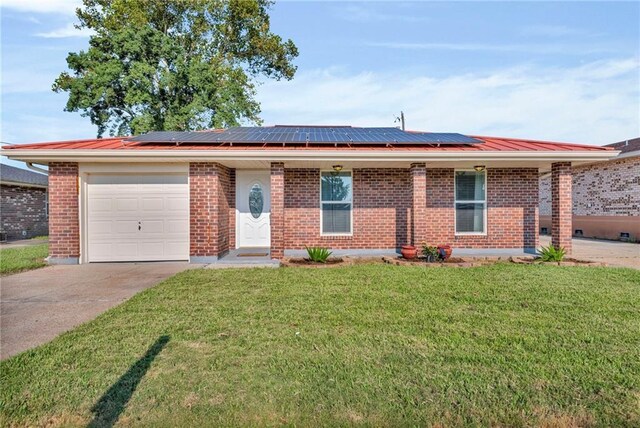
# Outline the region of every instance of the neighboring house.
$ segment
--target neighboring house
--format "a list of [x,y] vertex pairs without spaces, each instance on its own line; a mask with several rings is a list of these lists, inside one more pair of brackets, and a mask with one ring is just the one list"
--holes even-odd
[[48,176],[2,164],[0,164],[0,239],[5,240],[27,239],[48,234],[47,194]]
[[[606,145],[621,152],[618,156],[606,162],[580,165],[573,168],[573,205],[572,232],[574,236],[596,238],[629,240],[636,241],[640,240],[640,138]],[[541,234],[551,233],[551,176],[543,175],[540,181],[540,220]]]
[[318,127],[278,126],[192,132],[154,132],[133,138],[115,138],[5,146],[1,153],[12,159],[49,165],[50,196],[50,263],[80,263],[104,261],[181,260],[203,263],[213,262],[233,249],[265,248],[275,260],[299,252],[306,246],[325,246],[337,251],[365,254],[393,251],[407,243],[451,244],[456,249],[471,249],[480,254],[532,251],[538,246],[538,185],[540,172],[551,171],[554,181],[553,242],[571,250],[571,166],[611,159],[619,153],[611,148],[493,137],[470,137],[458,134],[407,132],[394,128]]

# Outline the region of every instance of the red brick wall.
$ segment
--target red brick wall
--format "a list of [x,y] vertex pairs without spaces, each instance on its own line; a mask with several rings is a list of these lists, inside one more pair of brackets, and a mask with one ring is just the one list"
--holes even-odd
[[49,254],[51,258],[56,259],[78,258],[80,253],[79,237],[78,164],[69,162],[54,162],[49,164]]
[[425,178],[426,196],[423,223],[418,219],[412,220],[411,215],[414,198],[419,207],[422,203],[421,196],[413,194],[414,183],[419,188],[422,180],[418,167],[415,177],[409,169],[354,169],[353,174],[353,236],[320,236],[319,169],[285,169],[285,249],[302,249],[306,245],[326,246],[334,249],[395,248],[411,241],[413,237],[412,224],[418,224],[415,244],[421,245],[420,228],[424,229],[424,240],[431,244],[450,244],[456,248],[529,248],[538,246],[537,222],[538,186],[538,170],[534,168],[524,169],[488,169],[487,184],[488,211],[486,236],[454,236],[454,169],[427,169]]
[[7,185],[0,185],[0,230],[6,234],[6,239],[10,240],[21,239],[28,239],[37,236],[48,235],[48,219],[46,211],[47,192],[47,188],[41,188]]
[[[235,206],[235,200],[232,202],[232,195],[234,199],[235,191],[231,192],[235,185],[231,179],[231,169],[222,165],[218,165],[218,181],[219,185],[218,198],[218,251],[219,255],[225,254],[230,248],[231,217],[235,218],[235,210],[233,216],[231,215],[230,208]],[[234,225],[235,228],[235,220]]]
[[426,239],[427,223],[426,196],[426,165],[422,163],[411,164],[410,170],[412,185],[412,209],[410,212],[411,218],[410,223],[412,227],[411,233],[412,237],[411,242],[415,245],[421,245]]
[[316,169],[285,169],[285,196],[284,200],[285,214],[285,249],[301,249],[305,246],[325,246],[335,249],[395,248],[411,241],[411,236],[408,214],[411,208],[411,181],[408,169],[353,169],[353,236],[320,236],[320,171]]
[[209,257],[223,255],[229,248],[230,211],[231,187],[231,170],[217,163],[205,162],[193,162],[189,166],[190,200],[190,255],[196,257]]
[[284,256],[285,242],[285,223],[288,230],[292,225],[286,224],[285,213],[285,206],[286,202],[285,189],[286,183],[284,164],[275,162],[271,163],[270,180],[270,186],[271,208],[270,216],[271,238],[271,245],[270,252],[272,258],[280,259]]
[[552,164],[551,184],[552,202],[552,244],[556,247],[563,247],[569,255],[571,253],[572,223],[572,170],[570,162],[559,162]]
[[434,245],[446,243],[458,248],[533,248],[538,246],[538,170],[534,168],[511,169],[507,168],[488,168],[487,173],[487,235],[455,235],[454,192],[454,169],[427,169],[427,243]]

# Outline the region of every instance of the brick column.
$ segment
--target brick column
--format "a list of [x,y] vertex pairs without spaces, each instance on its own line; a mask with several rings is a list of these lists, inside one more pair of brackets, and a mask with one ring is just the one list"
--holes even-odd
[[413,163],[410,167],[412,190],[411,230],[411,240],[414,245],[419,246],[425,242],[426,236],[427,215],[426,198],[426,163]]
[[284,255],[284,167],[284,163],[278,162],[272,162],[271,165],[270,185],[271,205],[270,221],[271,239],[271,258],[276,259],[282,259]]
[[190,208],[190,263],[211,263],[217,261],[218,257],[227,252],[229,240],[229,207],[228,198],[230,182],[230,170],[222,165],[211,162],[192,162],[189,166]]
[[567,254],[571,254],[572,246],[571,237],[572,239],[572,170],[570,162],[560,162],[552,164],[551,186],[552,200],[552,244],[556,247],[563,247],[567,252]]
[[70,162],[54,162],[49,164],[49,253],[48,263],[53,264],[78,264],[80,252],[79,221],[79,201],[78,164]]

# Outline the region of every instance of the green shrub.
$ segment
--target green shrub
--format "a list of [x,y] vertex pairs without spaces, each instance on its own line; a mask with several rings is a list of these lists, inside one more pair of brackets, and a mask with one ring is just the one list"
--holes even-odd
[[431,262],[439,260],[440,256],[438,249],[436,246],[430,246],[426,244],[425,243],[422,247],[422,252],[423,256],[427,259],[427,261]]
[[322,247],[307,247],[305,246],[310,260],[314,262],[325,263],[329,257],[333,253],[329,249]]
[[561,262],[564,258],[566,254],[565,249],[561,247],[557,248],[550,244],[548,247],[542,247],[540,250],[541,260],[545,262]]

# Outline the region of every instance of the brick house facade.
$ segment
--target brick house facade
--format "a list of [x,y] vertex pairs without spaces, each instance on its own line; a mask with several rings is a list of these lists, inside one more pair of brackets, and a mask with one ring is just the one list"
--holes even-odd
[[[610,146],[622,149],[619,157],[606,162],[594,163],[573,167],[572,188],[572,235],[577,236],[611,239],[640,239],[640,139],[630,140],[630,144],[616,143]],[[551,181],[551,176],[543,175],[540,179],[540,225],[542,232],[551,233]]]
[[[89,212],[114,212],[100,227],[111,228],[114,241],[122,240],[121,251],[159,251],[165,246],[184,247],[184,258],[196,263],[212,263],[232,251],[246,247],[247,233],[255,233],[266,246],[271,258],[280,259],[307,246],[324,246],[336,251],[395,251],[404,244],[450,244],[456,250],[509,253],[535,250],[538,245],[539,174],[542,163],[554,176],[553,199],[554,243],[570,249],[571,227],[571,160],[610,158],[616,153],[599,148],[517,140],[501,140],[479,136],[484,144],[481,152],[473,151],[475,146],[449,146],[423,145],[400,150],[371,147],[331,151],[302,147],[286,151],[279,148],[253,150],[245,147],[207,148],[172,145],[144,146],[137,150],[129,148],[118,139],[95,142],[103,157],[105,146],[123,159],[117,164],[72,161],[75,151],[65,150],[65,161],[49,160],[51,261],[61,263],[91,262],[91,244],[87,232]],[[43,161],[37,150],[59,146],[31,145],[20,152],[18,145],[6,150],[12,156]],[[87,202],[94,185],[105,182],[116,190],[120,181],[127,185],[96,202]],[[348,184],[336,202],[324,186],[340,175]],[[172,202],[162,198],[166,188],[184,189],[184,198]],[[163,210],[180,208],[184,201],[184,215],[161,219]],[[175,242],[162,238],[162,229],[176,234]],[[176,174],[186,176],[185,181],[163,179]],[[92,155],[83,141],[84,156]],[[91,181],[94,176],[108,177],[101,181]],[[98,203],[92,210],[87,208],[87,203]],[[125,175],[142,178],[121,180]],[[155,175],[153,180],[142,179],[149,174]],[[515,160],[503,159],[505,152]],[[141,164],[138,156],[149,158]],[[513,147],[522,147],[523,156]]]
[[0,172],[0,230],[3,240],[29,239],[38,236],[48,236],[47,187],[47,177],[43,175],[5,165]]

